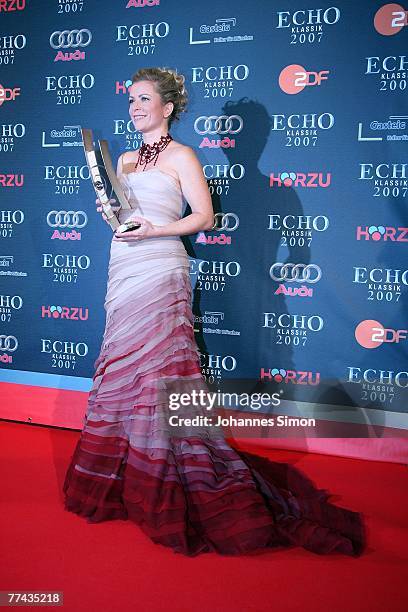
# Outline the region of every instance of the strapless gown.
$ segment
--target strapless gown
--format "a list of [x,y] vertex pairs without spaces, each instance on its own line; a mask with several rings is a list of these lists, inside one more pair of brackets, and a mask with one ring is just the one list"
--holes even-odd
[[[197,344],[194,339],[188,257],[180,237],[165,237],[125,243],[112,241],[105,303],[106,324],[100,353],[95,363],[95,371],[83,428],[64,480],[65,508],[94,523],[114,519],[128,519],[136,523],[153,541],[190,556],[211,551],[226,555],[236,555],[277,546],[301,546],[316,553],[338,552],[356,556],[364,549],[364,529],[361,514],[330,504],[328,492],[315,487],[308,477],[289,464],[275,462],[231,447],[219,432],[213,433],[207,428],[173,432],[168,423],[169,410],[166,401],[167,391],[203,387]],[[154,168],[148,171],[122,176],[123,186],[127,189],[133,210],[120,212],[122,222],[132,214],[143,216],[159,226],[180,219],[183,213],[183,199],[178,182],[168,174]]]

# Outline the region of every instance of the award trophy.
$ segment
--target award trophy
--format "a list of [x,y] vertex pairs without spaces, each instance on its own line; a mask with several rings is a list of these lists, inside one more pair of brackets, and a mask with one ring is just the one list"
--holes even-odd
[[100,140],[98,141],[103,163],[101,167],[98,163],[93,141],[93,133],[91,129],[81,128],[82,137],[86,160],[90,171],[90,175],[94,189],[101,203],[103,211],[113,231],[118,229],[121,233],[139,228],[140,224],[135,222],[129,221],[121,225],[109,202],[110,198],[107,193],[106,185],[106,181],[100,171],[104,170],[110,182],[112,189],[115,193],[120,206],[119,210],[124,209],[130,210],[131,207],[127,198],[117,177],[114,169],[106,140]]

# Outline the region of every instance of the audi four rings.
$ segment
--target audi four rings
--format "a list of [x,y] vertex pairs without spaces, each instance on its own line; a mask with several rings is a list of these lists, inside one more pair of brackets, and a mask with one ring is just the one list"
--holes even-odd
[[13,336],[0,335],[0,350],[5,350],[11,352],[13,352],[17,349],[18,345],[17,337]]
[[[319,281],[322,275],[321,268],[315,264],[289,263],[275,262],[270,268],[269,273],[271,278],[276,281],[281,282],[285,281],[290,282],[296,281],[301,282],[315,283]],[[279,277],[275,274],[274,270],[279,268],[280,266],[281,268]],[[314,270],[316,277],[311,279],[312,270]],[[288,278],[290,274],[292,278]]]
[[229,231],[235,231],[239,225],[239,217],[234,213],[216,213],[214,216],[214,224],[211,230],[215,230],[222,231],[222,230]]
[[[224,115],[225,116],[201,116],[196,119],[194,123],[194,128],[197,133],[201,135],[208,134],[238,134],[243,128],[243,119],[237,115],[232,115],[228,116]],[[203,122],[203,129],[199,129],[199,122]]]
[[83,29],[79,30],[72,30],[56,31],[51,34],[50,39],[50,43],[51,47],[55,49],[68,48],[85,47],[89,45],[92,39],[92,35],[89,29]]
[[51,210],[47,215],[47,223],[50,227],[71,228],[75,228],[79,229],[85,227],[88,221],[88,217],[84,211],[61,211]]

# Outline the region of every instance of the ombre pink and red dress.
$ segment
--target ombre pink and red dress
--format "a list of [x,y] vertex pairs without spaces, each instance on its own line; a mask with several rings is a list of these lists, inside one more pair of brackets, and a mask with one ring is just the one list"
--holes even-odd
[[[364,528],[360,514],[330,504],[327,491],[317,489],[307,477],[289,464],[275,462],[232,448],[218,432],[213,434],[209,428],[173,431],[169,424],[168,390],[203,389],[198,349],[194,337],[191,304],[192,295],[188,256],[179,237],[165,237],[132,242],[112,242],[106,301],[106,324],[100,353],[95,363],[95,372],[82,431],[64,481],[65,508],[94,523],[114,519],[133,520],[154,542],[190,556],[211,551],[227,555],[238,555],[272,547],[301,546],[316,553],[338,552],[358,556],[364,548]],[[156,168],[144,172],[132,173],[120,177],[131,196],[132,211],[121,211],[121,222],[134,213],[159,226],[180,219],[183,212],[183,200],[179,184],[173,177]]]

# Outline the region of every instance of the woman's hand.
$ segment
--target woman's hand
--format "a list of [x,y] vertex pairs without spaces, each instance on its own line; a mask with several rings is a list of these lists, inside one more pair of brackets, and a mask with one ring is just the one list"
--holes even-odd
[[[108,223],[109,223],[105,214],[102,207],[101,201],[97,197],[96,202],[97,208],[97,212],[101,213],[103,219]],[[109,202],[111,205],[113,212],[115,212],[121,208],[120,204],[115,204],[117,203],[116,199],[110,199]]]
[[114,236],[113,240],[122,242],[143,240],[143,239],[155,237],[157,234],[156,229],[150,221],[142,217],[133,217],[133,216],[126,220],[129,221],[133,221],[137,222],[141,224],[140,228],[122,233],[116,230]]

